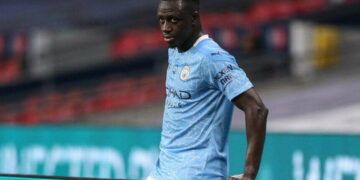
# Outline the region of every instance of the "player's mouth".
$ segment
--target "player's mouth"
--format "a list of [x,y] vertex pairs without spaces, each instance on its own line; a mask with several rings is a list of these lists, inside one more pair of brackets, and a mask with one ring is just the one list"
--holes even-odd
[[168,36],[164,36],[164,41],[168,43],[169,43],[174,40],[174,37]]

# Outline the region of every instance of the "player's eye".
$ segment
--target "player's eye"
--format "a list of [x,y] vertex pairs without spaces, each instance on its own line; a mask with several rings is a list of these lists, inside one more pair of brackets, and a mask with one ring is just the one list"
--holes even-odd
[[171,23],[176,23],[180,20],[176,18],[172,18],[170,19]]
[[162,18],[159,18],[159,23],[162,24],[166,21]]

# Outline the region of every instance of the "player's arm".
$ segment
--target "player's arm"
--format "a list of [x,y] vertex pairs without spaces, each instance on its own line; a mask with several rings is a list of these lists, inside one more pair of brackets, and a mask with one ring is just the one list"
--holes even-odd
[[247,144],[247,148],[245,166],[243,177],[239,179],[246,180],[254,180],[257,174],[260,165],[266,131],[266,125],[268,110],[263,103],[261,99],[254,88],[252,88],[233,99],[233,103],[240,109],[245,113],[246,125]]

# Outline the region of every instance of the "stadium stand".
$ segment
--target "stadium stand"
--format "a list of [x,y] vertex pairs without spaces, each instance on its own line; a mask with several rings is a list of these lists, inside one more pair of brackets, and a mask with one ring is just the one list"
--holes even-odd
[[[22,1],[6,1],[0,7],[0,11],[5,13],[0,17],[0,104],[1,108],[0,121],[7,123],[22,123],[26,124],[45,123],[63,123],[76,121],[82,116],[119,110],[161,100],[164,95],[163,88],[163,73],[166,62],[165,57],[166,50],[156,23],[155,13],[156,5],[155,0],[151,0],[141,3],[130,1],[104,1],[91,0],[86,2],[78,0],[63,2],[55,5],[47,1],[37,1],[33,3]],[[351,6],[354,2],[350,0],[331,4],[325,0],[283,1],[232,1],[224,8],[213,9],[210,7],[222,7],[221,3],[215,0],[209,0],[204,7],[203,23],[207,32],[239,59],[239,64],[244,67],[251,78],[262,81],[275,77],[290,75],[289,29],[289,21],[295,18],[300,19],[315,18],[318,22],[337,21],[330,17],[332,13],[338,9],[348,9],[347,13],[352,14],[357,11]],[[84,41],[75,40],[71,43],[67,42],[52,42],[39,51],[34,50],[35,46],[57,37],[65,37],[73,33],[70,29],[77,29],[82,35],[82,29],[95,29],[95,32],[89,32],[89,38],[80,38]],[[35,34],[44,29],[45,35],[37,39]],[[86,60],[92,58],[93,65],[86,64]],[[36,70],[45,70],[38,75],[33,75]],[[142,14],[132,12],[134,8],[138,9]],[[318,17],[318,13],[329,14],[323,15]],[[93,54],[101,54],[94,58]],[[93,38],[100,34],[104,36]],[[38,69],[33,69],[34,64]],[[45,12],[48,16],[42,16]],[[10,23],[7,19],[13,19]],[[74,11],[75,7],[80,10]]]
[[160,90],[163,84],[163,81],[161,77],[144,77],[140,78],[130,78],[119,80],[114,78],[99,83],[96,87],[89,89],[84,88],[80,89],[70,89],[60,92],[61,91],[49,92],[45,94],[31,95],[23,100],[22,103],[9,105],[3,105],[2,112],[0,115],[1,122],[10,123],[20,123],[24,124],[64,122],[78,118],[81,116],[96,113],[101,113],[123,108],[128,108],[140,105],[148,102],[152,102],[158,100],[164,96],[164,92]]

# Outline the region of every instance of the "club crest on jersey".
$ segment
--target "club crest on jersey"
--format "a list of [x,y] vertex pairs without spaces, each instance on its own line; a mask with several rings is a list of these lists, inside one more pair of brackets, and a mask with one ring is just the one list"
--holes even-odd
[[184,81],[187,80],[190,74],[190,67],[187,65],[185,65],[181,71],[180,75],[180,79]]

